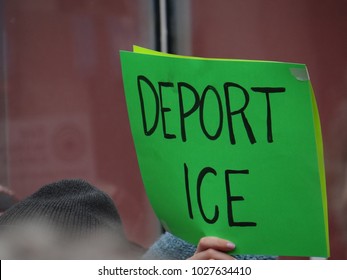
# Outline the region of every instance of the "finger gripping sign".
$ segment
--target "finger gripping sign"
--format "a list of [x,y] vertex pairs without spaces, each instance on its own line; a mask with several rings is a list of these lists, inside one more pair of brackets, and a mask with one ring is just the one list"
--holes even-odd
[[130,123],[142,178],[149,199],[153,208],[166,230],[187,241],[196,244],[202,236],[216,236],[233,241],[237,245],[234,254],[258,254],[292,256],[329,256],[326,193],[322,143],[318,112],[312,88],[305,64],[219,59],[209,59],[168,55],[135,46],[134,52],[121,51],[122,73]]

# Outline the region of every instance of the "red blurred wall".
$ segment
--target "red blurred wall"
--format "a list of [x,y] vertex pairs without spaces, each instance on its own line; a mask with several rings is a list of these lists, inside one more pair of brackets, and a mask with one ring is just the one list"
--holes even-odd
[[128,237],[144,246],[151,244],[159,234],[160,228],[144,193],[131,136],[123,92],[119,54],[120,49],[131,50],[133,43],[149,47],[153,46],[150,22],[150,1],[74,0],[9,0],[3,2],[5,19],[6,77],[7,116],[8,130],[8,180],[11,188],[19,198],[23,198],[47,183],[64,178],[83,178],[109,193],[115,201],[121,215]]

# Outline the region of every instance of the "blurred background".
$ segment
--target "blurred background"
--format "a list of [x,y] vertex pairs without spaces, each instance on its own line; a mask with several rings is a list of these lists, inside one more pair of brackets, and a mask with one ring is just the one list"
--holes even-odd
[[307,64],[315,92],[320,113],[325,151],[331,251],[331,259],[347,259],[347,18],[347,0],[341,0],[118,0],[0,0],[0,184],[11,190],[18,199],[23,199],[43,185],[64,178],[83,178],[107,192],[114,200],[119,210],[128,238],[146,248],[156,240],[162,231],[145,194],[138,167],[129,126],[124,96],[119,55],[119,50],[131,50],[134,44],[148,48],[185,55],[296,62]]

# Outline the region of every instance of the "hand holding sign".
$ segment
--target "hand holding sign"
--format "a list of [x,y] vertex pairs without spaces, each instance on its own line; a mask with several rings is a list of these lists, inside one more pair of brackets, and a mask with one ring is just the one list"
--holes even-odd
[[202,238],[201,238],[198,244],[197,249],[194,255],[190,258],[188,259],[193,260],[235,260],[235,258],[227,254],[227,252],[230,252],[235,249],[235,245],[229,241],[228,240],[224,240],[216,237],[204,237]]
[[307,256],[329,256],[326,197],[322,145],[318,114],[312,89],[305,65],[300,64],[258,61],[207,59],[167,55],[136,47],[136,53],[121,52],[123,78],[130,122],[141,173],[148,197],[158,217],[166,229],[181,238],[196,245],[203,236],[217,236],[222,239],[233,240],[237,245],[234,254],[253,254]]

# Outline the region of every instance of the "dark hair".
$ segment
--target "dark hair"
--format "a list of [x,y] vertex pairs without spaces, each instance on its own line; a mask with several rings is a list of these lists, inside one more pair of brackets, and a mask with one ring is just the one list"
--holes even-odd
[[3,212],[10,208],[12,206],[18,201],[13,192],[4,187],[0,185],[0,212]]

